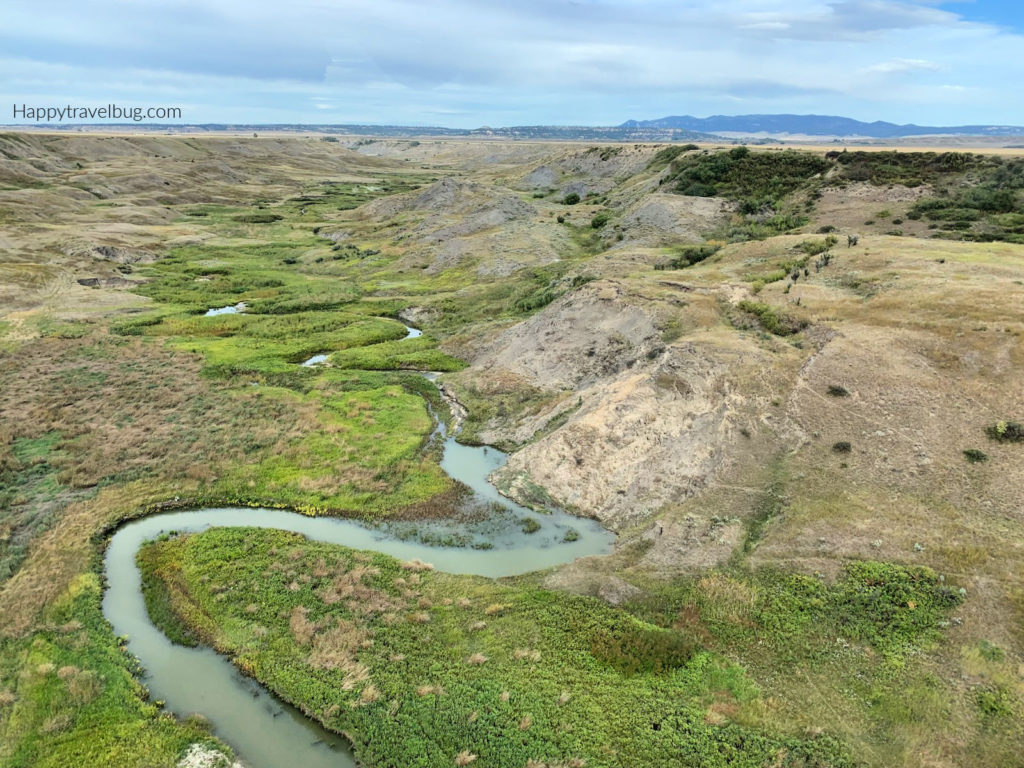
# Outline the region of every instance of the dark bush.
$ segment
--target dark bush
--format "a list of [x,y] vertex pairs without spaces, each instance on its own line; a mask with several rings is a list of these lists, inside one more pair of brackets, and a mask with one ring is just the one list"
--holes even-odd
[[758,324],[766,331],[778,336],[788,336],[797,333],[805,328],[808,323],[804,320],[787,315],[778,313],[770,306],[763,303],[746,300],[738,303],[738,308],[748,315],[757,320]]
[[692,266],[705,260],[719,251],[722,246],[715,244],[704,244],[697,246],[684,246],[677,249],[676,254],[668,262],[655,265],[655,269],[678,269]]
[[973,463],[981,463],[988,460],[987,454],[977,449],[965,449],[963,454],[968,462]]
[[574,192],[568,194],[564,197],[563,202],[566,205],[574,205],[580,202],[580,195]]
[[986,432],[990,438],[999,442],[1024,442],[1024,425],[1014,421],[1000,421],[987,427]]
[[594,657],[608,664],[627,676],[635,674],[665,673],[684,666],[700,648],[696,642],[674,631],[640,626],[622,626],[600,631],[594,635],[591,641],[591,652]]
[[852,449],[852,444],[847,441],[839,441],[834,443],[832,447],[832,452],[839,454],[847,454],[851,453]]
[[233,217],[234,221],[242,223],[270,223],[281,220],[282,216],[275,214],[264,214],[244,214]]
[[820,240],[812,239],[803,241],[798,244],[798,249],[810,256],[815,256],[825,252],[837,244],[838,238],[834,235],[829,234],[826,238]]
[[752,152],[746,147],[737,147],[730,150],[697,155],[680,157],[672,162],[667,180],[675,181],[676,190],[688,196],[722,196],[738,201],[755,201],[758,207],[779,199],[793,191],[810,178],[827,170],[832,165],[820,156],[812,153],[793,150],[774,152]]
[[850,393],[846,388],[840,385],[832,384],[828,386],[827,392],[830,396],[837,397],[847,397]]

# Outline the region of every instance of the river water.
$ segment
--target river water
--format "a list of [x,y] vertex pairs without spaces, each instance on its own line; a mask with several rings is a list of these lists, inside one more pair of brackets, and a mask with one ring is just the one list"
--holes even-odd
[[[327,362],[330,353],[318,353],[299,364],[304,367],[310,367]],[[407,339],[416,338],[422,335],[422,330],[406,325],[407,334],[402,340]],[[205,314],[217,314],[218,310],[210,310]]]
[[[487,533],[492,549],[430,546],[415,540],[405,540],[354,521],[325,517],[311,517],[283,510],[240,508],[203,509],[154,515],[124,525],[112,536],[104,558],[108,586],[103,599],[103,611],[117,635],[128,636],[128,650],[139,658],[146,671],[143,678],[153,698],[165,700],[167,708],[181,717],[198,712],[212,722],[215,735],[232,745],[247,768],[353,768],[356,764],[346,742],[269,694],[261,685],[241,675],[227,658],[208,648],[188,648],[174,645],[149,620],[141,590],[141,579],[134,558],[141,544],[169,531],[198,531],[214,526],[245,526],[289,530],[319,541],[382,552],[400,559],[420,558],[447,572],[495,577],[519,574],[568,562],[578,557],[609,552],[614,537],[595,522],[558,512],[538,516],[502,497],[486,477],[506,461],[506,454],[489,447],[464,446],[447,436],[441,465],[450,476],[466,484],[481,503],[489,504],[497,523]],[[518,523],[528,514],[542,525],[535,533],[526,533]],[[463,533],[464,524],[439,522],[432,524],[435,532],[449,526],[453,533]],[[567,542],[565,533],[571,529],[576,539]]]

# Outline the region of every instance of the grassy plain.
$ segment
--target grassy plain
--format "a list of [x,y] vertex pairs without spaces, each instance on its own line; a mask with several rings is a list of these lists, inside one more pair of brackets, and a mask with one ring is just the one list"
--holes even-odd
[[[240,667],[326,725],[348,734],[365,764],[456,765],[459,754],[475,755],[480,766],[543,764],[626,766],[640,755],[651,764],[847,766],[857,763],[835,739],[805,734],[769,735],[758,713],[763,694],[743,669],[755,658],[783,675],[825,664],[845,665],[844,684],[864,688],[863,679],[874,680],[874,696],[892,702],[900,695],[907,659],[938,639],[938,624],[962,598],[931,571],[855,562],[833,586],[814,578],[762,571],[730,576],[720,571],[660,588],[644,600],[615,609],[597,599],[430,571],[386,557],[308,541],[297,535],[244,529],[223,529],[149,545],[140,555],[151,615],[162,617],[171,637],[207,643],[232,656]],[[893,726],[877,704],[861,714],[880,743]]]

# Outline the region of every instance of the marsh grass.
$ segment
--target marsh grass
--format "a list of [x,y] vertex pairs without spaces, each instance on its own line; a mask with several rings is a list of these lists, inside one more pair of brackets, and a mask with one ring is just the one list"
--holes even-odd
[[[689,631],[651,624],[593,599],[425,570],[415,563],[411,569],[386,556],[315,543],[289,533],[248,529],[216,529],[151,545],[142,554],[156,564],[155,574],[167,574],[166,587],[187,594],[173,604],[188,607],[182,618],[190,625],[217,626],[217,646],[244,657],[263,683],[352,739],[358,758],[366,764],[449,765],[462,753],[477,755],[480,766],[526,765],[530,761],[601,766],[621,765],[621,756],[641,754],[653,764],[677,764],[682,754],[692,764],[715,764],[723,753],[756,764],[781,758],[780,765],[853,765],[841,746],[828,736],[811,739],[774,734],[734,723],[710,724],[705,711],[714,701],[739,703],[757,700],[758,692],[739,666],[705,649]],[[353,572],[348,582],[385,595],[389,605],[368,613],[358,597],[325,603],[322,588]],[[310,652],[319,642],[340,650],[345,668],[324,668]],[[253,583],[260,583],[262,597],[255,613],[249,610]],[[293,591],[288,584],[309,574],[309,585]],[[332,627],[344,627],[342,639],[335,641]],[[348,684],[355,666],[366,671]]]

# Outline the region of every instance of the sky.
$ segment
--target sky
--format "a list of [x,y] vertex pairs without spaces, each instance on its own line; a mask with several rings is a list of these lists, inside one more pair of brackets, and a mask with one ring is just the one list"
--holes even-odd
[[463,128],[520,125],[615,125],[627,120],[689,114],[812,113],[925,125],[1024,124],[1024,4],[1018,0],[576,0],[146,0],[3,0],[0,40],[0,124],[35,121],[14,118],[14,105],[181,107],[183,123],[266,123],[430,125]]

